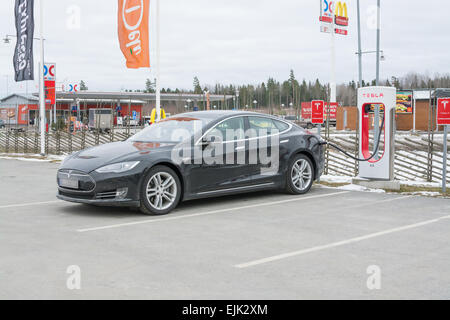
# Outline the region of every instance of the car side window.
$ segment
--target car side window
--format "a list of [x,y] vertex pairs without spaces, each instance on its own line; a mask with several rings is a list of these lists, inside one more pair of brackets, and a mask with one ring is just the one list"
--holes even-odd
[[244,139],[244,132],[245,128],[244,123],[244,117],[234,117],[236,118],[231,118],[220,123],[213,128],[208,134],[208,136],[216,136],[220,137],[223,141],[227,142],[228,141],[232,141]]
[[280,131],[272,119],[268,118],[260,117],[254,117],[250,116],[249,118],[248,116],[249,121],[250,129],[256,131],[257,137],[261,137],[273,134],[279,133]]
[[273,121],[280,132],[286,131],[289,127],[289,125],[284,122],[276,120],[273,120]]

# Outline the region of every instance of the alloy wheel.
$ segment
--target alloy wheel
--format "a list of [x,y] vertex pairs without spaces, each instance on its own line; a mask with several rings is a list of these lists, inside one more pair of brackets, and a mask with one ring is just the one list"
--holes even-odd
[[151,177],[148,182],[146,190],[147,198],[150,205],[153,208],[160,211],[165,210],[171,206],[176,201],[177,195],[177,184],[173,176],[166,172],[158,172]]
[[307,160],[303,159],[299,159],[299,160],[295,162],[292,168],[291,176],[292,182],[294,186],[298,191],[302,191],[306,190],[309,186],[311,182],[312,178],[312,169],[310,164]]

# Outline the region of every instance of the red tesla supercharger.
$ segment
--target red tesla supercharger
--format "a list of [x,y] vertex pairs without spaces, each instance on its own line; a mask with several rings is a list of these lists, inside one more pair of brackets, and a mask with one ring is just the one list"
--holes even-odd
[[[360,129],[359,157],[362,159],[370,159],[369,161],[359,161],[359,177],[362,178],[376,180],[383,180],[394,181],[394,163],[395,151],[394,128],[396,105],[396,88],[392,87],[365,87],[358,89],[359,131]],[[369,138],[371,126],[371,116],[378,105],[380,112],[380,119],[384,119],[384,125],[380,128],[381,134],[379,143],[384,142],[384,147],[380,147],[378,151],[378,157],[371,158],[373,150],[369,150]],[[378,136],[374,136],[373,143],[376,144],[378,140]]]

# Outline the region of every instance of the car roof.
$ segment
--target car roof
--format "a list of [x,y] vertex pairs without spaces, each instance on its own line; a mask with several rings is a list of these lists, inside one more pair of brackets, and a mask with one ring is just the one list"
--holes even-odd
[[212,120],[217,120],[225,118],[232,116],[245,116],[245,115],[249,116],[253,115],[254,116],[261,116],[270,117],[275,119],[277,118],[267,114],[245,111],[236,111],[224,110],[221,110],[217,111],[201,111],[191,112],[175,115],[173,115],[177,117],[181,116],[196,117],[196,118]]

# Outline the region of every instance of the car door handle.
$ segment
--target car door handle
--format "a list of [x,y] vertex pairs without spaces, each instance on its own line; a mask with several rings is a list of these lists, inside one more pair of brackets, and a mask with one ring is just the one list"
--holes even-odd
[[245,150],[245,146],[241,146],[243,147],[236,147],[236,149],[234,150],[238,151]]
[[284,144],[289,142],[289,139],[285,140],[280,141],[280,144]]

